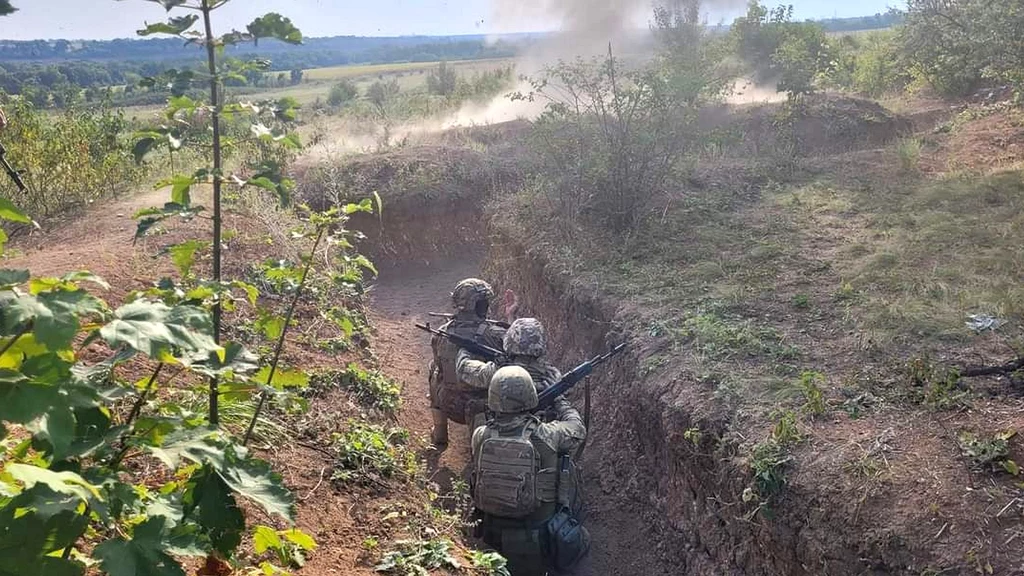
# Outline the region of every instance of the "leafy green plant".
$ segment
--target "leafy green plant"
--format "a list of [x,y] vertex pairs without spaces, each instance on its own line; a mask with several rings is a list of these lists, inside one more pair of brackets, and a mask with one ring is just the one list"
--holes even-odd
[[804,403],[801,409],[804,413],[813,416],[818,416],[826,413],[826,406],[823,392],[820,385],[825,382],[825,376],[819,372],[809,371],[805,371],[800,375],[799,383],[804,399]]
[[969,461],[975,470],[993,472],[1006,472],[1014,476],[1020,475],[1020,466],[1010,458],[1009,441],[1017,432],[1011,430],[988,436],[981,436],[968,432],[961,433],[958,439],[962,453]]
[[938,366],[926,357],[920,357],[911,360],[907,365],[906,370],[911,383],[919,392],[920,401],[926,405],[938,410],[945,410],[957,407],[963,406],[969,396],[969,391],[960,389],[960,372],[955,368]]
[[254,528],[253,539],[254,550],[259,556],[268,552],[272,553],[279,564],[288,567],[301,568],[307,560],[307,554],[316,548],[316,543],[309,535],[300,530],[294,528],[283,530],[276,530],[270,527],[260,525]]
[[917,170],[920,160],[923,145],[921,140],[917,138],[906,138],[901,140],[897,143],[896,150],[900,163],[901,169],[905,172],[912,172]]
[[[212,14],[228,4],[229,0],[157,0],[169,11],[192,12],[185,15],[172,17],[167,22],[148,24],[138,35],[171,35],[204,48],[207,56],[207,72],[169,70],[159,79],[149,79],[148,83],[167,82],[172,88],[172,96],[165,111],[168,121],[189,120],[198,116],[208,116],[211,129],[211,164],[190,174],[176,174],[157,185],[171,187],[171,200],[162,207],[143,210],[136,214],[139,221],[136,237],[142,236],[157,223],[171,216],[194,217],[205,209],[192,203],[192,187],[202,183],[211,183],[213,192],[212,281],[216,286],[222,283],[222,188],[226,180],[238,186],[252,186],[268,190],[286,200],[293,183],[282,175],[280,163],[269,161],[256,166],[244,177],[234,174],[229,177],[224,162],[224,150],[238,145],[237,141],[224,136],[222,118],[252,116],[251,138],[265,143],[297,148],[299,140],[286,132],[286,126],[297,118],[294,101],[282,100],[261,105],[247,104],[225,104],[222,94],[225,78],[244,78],[243,71],[266,68],[265,60],[242,63],[221,58],[224,47],[250,41],[257,43],[262,38],[273,38],[290,43],[301,43],[302,35],[289,20],[273,12],[252,20],[245,32],[233,31],[217,37],[212,33]],[[177,136],[162,126],[138,133],[134,154],[139,161],[154,147]],[[218,377],[210,379],[208,417],[212,425],[218,425]],[[214,341],[220,342],[223,307],[219,298],[211,302]],[[185,94],[198,82],[206,82],[210,89],[209,102],[205,104],[192,99]],[[201,22],[201,30],[193,29]]]
[[0,197],[17,201],[22,209],[27,211],[40,221],[71,211],[84,209],[95,201],[127,192],[140,183],[147,171],[148,166],[137,166],[132,160],[132,145],[128,142],[129,122],[122,112],[103,104],[88,108],[74,107],[52,114],[40,110],[26,99],[7,98],[0,94],[0,103],[10,120],[2,135],[8,159],[18,170],[28,189],[23,193],[18,191],[5,175],[0,179]]
[[431,570],[443,568],[450,569],[461,569],[461,564],[456,557],[451,554],[452,542],[447,539],[432,539],[430,540],[403,540],[395,543],[396,549],[385,554],[380,563],[374,568],[378,571],[401,576],[428,576]]
[[[292,520],[295,500],[267,464],[251,456],[222,431],[206,427],[191,416],[149,407],[164,366],[176,365],[202,376],[214,372],[243,381],[256,366],[241,362],[245,351],[236,344],[217,345],[212,336],[212,318],[206,310],[185,304],[170,305],[141,297],[115,309],[80,286],[87,282],[106,288],[103,280],[87,273],[72,273],[59,278],[32,278],[26,270],[1,270],[0,285],[0,391],[8,401],[0,409],[0,436],[5,437],[15,429],[25,430],[24,439],[4,443],[0,484],[0,532],[16,536],[3,542],[10,552],[0,555],[0,571],[18,575],[81,574],[88,559],[112,576],[183,573],[176,558],[214,554],[229,558],[240,542],[245,523],[236,498],[247,498],[271,515]],[[146,457],[165,467],[170,478],[154,490],[142,482],[133,484],[125,461]],[[155,367],[138,385],[118,378],[127,362],[148,358]],[[78,342],[102,343],[109,352],[99,362],[80,358]],[[0,211],[2,219],[25,220],[25,216],[7,204]],[[115,408],[124,399],[131,407],[126,413]],[[87,548],[82,546],[83,537],[92,540]]]
[[365,483],[379,482],[396,477],[409,477],[416,473],[418,467],[415,455],[407,446],[409,435],[406,430],[399,428],[387,428],[379,425],[350,420],[346,431],[335,435],[333,445],[338,454],[332,478],[342,482],[355,481]]
[[793,411],[785,411],[777,416],[775,425],[768,437],[753,447],[749,461],[753,476],[753,485],[744,491],[744,501],[759,501],[758,510],[769,511],[768,504],[784,489],[786,482],[785,470],[788,463],[793,460],[789,452],[790,447],[800,442],[802,438],[797,426],[797,417]]
[[470,559],[472,566],[476,572],[488,576],[512,576],[507,567],[507,559],[499,553],[491,551],[486,551],[474,550],[470,552]]
[[342,375],[341,382],[342,386],[354,394],[360,402],[383,412],[390,414],[396,413],[401,404],[401,385],[383,373],[377,370],[368,371],[351,362]]
[[807,294],[800,293],[802,294],[797,294],[792,297],[791,302],[794,308],[803,309],[807,309],[811,307],[810,298]]

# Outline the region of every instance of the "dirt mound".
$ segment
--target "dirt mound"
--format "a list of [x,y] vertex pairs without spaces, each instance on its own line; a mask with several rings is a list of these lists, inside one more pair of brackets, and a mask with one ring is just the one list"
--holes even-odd
[[852,97],[821,94],[806,97],[796,104],[783,103],[737,106],[726,106],[705,110],[700,119],[700,126],[715,135],[713,139],[721,142],[724,154],[741,157],[754,156],[786,155],[811,156],[844,152],[883,145],[911,132],[913,126],[910,120],[895,114],[876,102]]
[[[510,156],[453,145],[434,145],[402,148],[387,152],[355,156],[336,163],[323,164],[307,170],[302,175],[297,197],[318,209],[359,200],[375,193],[380,195],[384,205],[381,217],[356,215],[352,224],[373,240],[367,251],[371,257],[393,264],[410,259],[423,259],[435,254],[451,253],[467,244],[482,242],[480,221],[485,200],[496,190],[510,189],[523,180],[520,169]],[[481,129],[467,129],[474,138],[487,132]]]

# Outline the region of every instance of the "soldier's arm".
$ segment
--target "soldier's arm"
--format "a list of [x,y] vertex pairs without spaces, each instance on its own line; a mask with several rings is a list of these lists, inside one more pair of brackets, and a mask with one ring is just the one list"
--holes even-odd
[[556,451],[563,453],[575,450],[586,437],[586,429],[579,413],[569,402],[562,399],[553,405],[557,413],[556,420],[543,425],[550,428],[551,437],[554,441]]
[[456,362],[456,372],[459,382],[468,387],[485,390],[489,387],[491,378],[498,367],[493,363],[480,360],[475,357],[464,349],[460,349]]

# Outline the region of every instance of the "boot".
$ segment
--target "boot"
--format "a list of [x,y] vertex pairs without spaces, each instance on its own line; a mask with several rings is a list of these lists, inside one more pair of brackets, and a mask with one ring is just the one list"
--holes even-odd
[[433,424],[431,436],[431,440],[434,446],[439,448],[447,446],[449,440],[448,433],[448,419],[444,411],[439,409],[431,409]]

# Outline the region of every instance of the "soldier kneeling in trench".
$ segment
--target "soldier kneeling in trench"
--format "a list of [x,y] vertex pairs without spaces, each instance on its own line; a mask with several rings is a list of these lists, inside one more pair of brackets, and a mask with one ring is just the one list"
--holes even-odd
[[[456,359],[460,348],[446,339],[435,335],[431,342],[433,356],[429,369],[429,396],[433,423],[431,439],[434,446],[441,447],[448,445],[448,419],[461,424],[471,424],[474,416],[485,411],[486,387],[482,390],[461,385],[456,373]],[[459,282],[451,294],[455,315],[441,328],[443,330],[494,348],[501,348],[505,330],[487,319],[490,303],[494,296],[493,290],[487,282],[473,277]],[[514,314],[515,295],[510,293],[506,295],[506,314]]]
[[554,413],[552,422],[543,422],[532,413],[538,406],[537,389],[529,373],[521,366],[507,366],[497,370],[492,377],[488,391],[487,405],[494,418],[474,431],[472,442],[473,468],[472,488],[475,507],[483,516],[480,526],[484,541],[508,558],[510,572],[516,576],[542,576],[551,568],[561,571],[571,569],[589,550],[589,534],[577,519],[581,506],[579,479],[571,454],[586,438],[586,429],[578,411],[562,397],[556,400],[552,409]]

